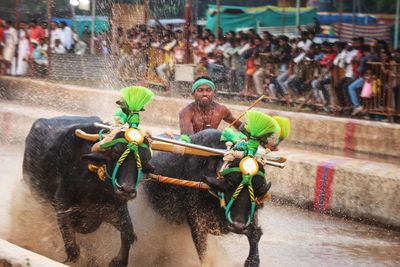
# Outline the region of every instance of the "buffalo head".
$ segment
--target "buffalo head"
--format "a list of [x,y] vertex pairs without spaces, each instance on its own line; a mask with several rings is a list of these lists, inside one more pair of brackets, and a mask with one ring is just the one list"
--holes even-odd
[[[130,129],[123,131],[119,129],[112,131],[101,141],[94,145],[91,153],[82,156],[82,160],[88,163],[89,169],[98,173],[100,179],[110,181],[115,192],[124,199],[132,199],[136,197],[137,191],[137,187],[143,174],[152,171],[150,164],[151,154],[149,143],[147,139],[141,135],[140,131],[136,129]],[[135,133],[130,135],[128,133],[131,130]]]
[[247,157],[241,160],[239,159],[233,161],[228,168],[219,173],[219,177],[206,177],[207,182],[217,193],[221,203],[221,205],[225,210],[225,216],[229,223],[229,229],[233,232],[240,234],[246,233],[246,229],[254,218],[254,215],[258,207],[262,202],[270,188],[271,183],[265,179],[263,166],[259,162],[252,158]]

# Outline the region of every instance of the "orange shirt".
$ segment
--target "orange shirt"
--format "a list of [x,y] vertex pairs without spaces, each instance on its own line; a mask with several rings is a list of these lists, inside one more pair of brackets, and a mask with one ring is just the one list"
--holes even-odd
[[39,26],[34,26],[36,27],[31,28],[31,32],[30,34],[31,40],[35,40],[38,41],[42,38],[45,38],[45,32],[43,28]]

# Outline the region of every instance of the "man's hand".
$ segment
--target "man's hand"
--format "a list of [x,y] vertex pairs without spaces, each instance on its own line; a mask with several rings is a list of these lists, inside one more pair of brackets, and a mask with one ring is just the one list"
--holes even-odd
[[274,144],[267,143],[269,144],[265,145],[267,146],[265,147],[271,151],[278,151],[279,149],[278,150],[278,145]]

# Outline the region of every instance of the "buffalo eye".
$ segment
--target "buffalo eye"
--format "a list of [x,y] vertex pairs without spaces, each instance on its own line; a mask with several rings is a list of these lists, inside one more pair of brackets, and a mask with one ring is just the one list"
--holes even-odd
[[229,184],[225,178],[219,179],[218,179],[215,177],[205,176],[205,178],[208,184],[212,187],[219,189],[219,190],[224,192],[228,190],[229,188]]
[[82,155],[81,159],[85,162],[87,163],[98,164],[104,164],[108,163],[109,159],[109,158],[104,155],[105,154],[95,152],[93,153],[91,153]]

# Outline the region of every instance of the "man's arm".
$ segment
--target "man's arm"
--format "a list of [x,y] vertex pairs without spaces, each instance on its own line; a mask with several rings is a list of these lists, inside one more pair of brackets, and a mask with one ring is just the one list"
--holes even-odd
[[[230,124],[231,123],[237,119],[232,115],[232,114],[230,110],[225,106],[224,107],[224,111],[225,115],[223,119],[226,122]],[[235,128],[239,130],[239,128],[242,122],[239,120],[237,120],[233,125]]]
[[192,121],[192,115],[188,107],[184,107],[179,113],[179,117],[180,133],[183,134],[190,135],[194,134],[194,131]]

